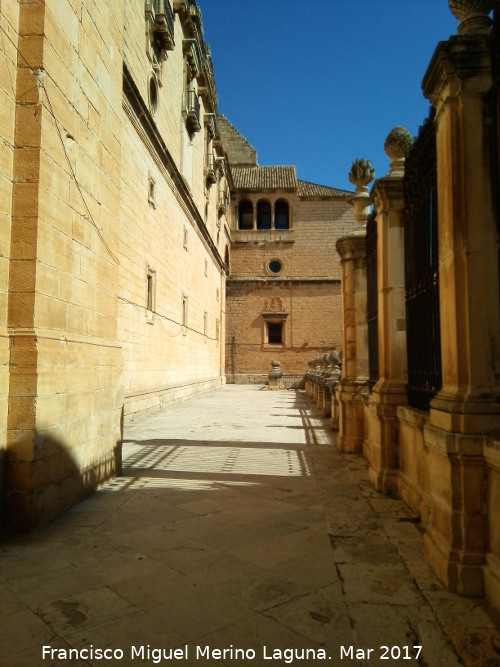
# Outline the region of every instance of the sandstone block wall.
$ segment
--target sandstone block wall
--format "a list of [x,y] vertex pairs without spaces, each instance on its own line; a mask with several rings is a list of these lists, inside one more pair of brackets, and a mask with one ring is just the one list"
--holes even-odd
[[[176,13],[174,27],[175,46],[162,63],[158,74],[159,88],[157,108],[138,114],[127,100],[123,100],[121,149],[120,274],[118,294],[119,314],[119,339],[123,347],[124,369],[125,417],[140,411],[157,409],[163,404],[222,383],[224,372],[223,362],[225,273],[222,262],[229,239],[225,214],[218,211],[218,194],[224,183],[223,173],[218,170],[216,183],[208,183],[205,177],[205,156],[209,142],[205,115],[212,112],[205,104],[205,97],[199,97],[201,130],[189,134],[183,115],[187,65],[182,40],[193,36],[184,33],[186,20]],[[124,61],[145,108],[149,108],[148,83],[154,70],[145,48],[144,27],[144,6],[128,0],[125,6],[125,25]],[[152,308],[148,309],[148,274],[154,291]],[[159,150],[150,133],[157,132],[166,151]],[[150,197],[149,185],[154,184],[154,197]],[[190,84],[197,90],[198,82],[194,79]]]
[[17,90],[8,325],[11,339],[7,466],[6,482],[9,495],[7,514],[12,528],[29,529],[45,522],[88,493],[119,469],[120,424],[122,401],[122,361],[117,339],[118,226],[115,218],[119,203],[120,124],[122,65],[121,32],[115,29],[124,22],[120,4],[84,2],[75,8],[69,1],[39,2],[18,5],[20,25]]
[[4,469],[7,440],[7,427],[9,380],[9,340],[7,326],[9,274],[12,198],[15,119],[16,76],[19,10],[18,3],[14,0],[9,0],[2,3],[2,12],[0,16],[0,88],[0,529],[3,519],[1,508],[4,491]]
[[[331,350],[334,344],[339,345],[341,333],[341,303],[339,283],[312,283],[302,282],[291,285],[284,281],[272,286],[253,282],[239,282],[230,280],[227,285],[227,325],[226,370],[229,382],[235,377],[237,382],[243,381],[243,376],[257,376],[255,381],[261,381],[263,375],[266,379],[271,367],[271,361],[275,359],[281,362],[281,369],[284,374],[301,376],[307,369],[307,362],[310,358]],[[266,344],[266,321],[262,315],[267,300],[274,295],[281,299],[288,314],[284,324],[284,345]]]

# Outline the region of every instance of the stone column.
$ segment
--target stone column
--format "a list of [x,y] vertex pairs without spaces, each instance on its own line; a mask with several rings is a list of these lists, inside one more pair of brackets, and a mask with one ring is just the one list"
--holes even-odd
[[487,470],[483,456],[484,437],[500,427],[500,343],[499,286],[497,232],[492,200],[489,146],[484,97],[491,85],[491,58],[489,48],[490,20],[487,14],[494,5],[488,0],[450,0],[450,8],[460,21],[459,34],[438,45],[423,81],[424,94],[436,107],[440,309],[442,362],[442,389],[431,403],[430,426],[424,431],[429,458],[431,507],[429,524],[425,539],[426,551],[434,568],[449,588],[468,594],[480,594],[483,586],[483,567],[487,545],[487,518],[485,507]]
[[339,450],[347,452],[358,452],[362,450],[363,436],[363,405],[360,401],[360,394],[366,394],[368,389],[368,342],[366,316],[366,222],[369,214],[370,202],[367,185],[373,180],[374,172],[368,160],[357,160],[353,163],[349,177],[351,182],[356,185],[356,194],[349,200],[354,209],[354,216],[357,226],[350,235],[338,239],[336,247],[341,259],[341,274],[343,309],[343,339],[344,343],[343,374],[339,388],[339,436],[337,441]]
[[404,258],[403,189],[404,165],[406,156],[413,142],[410,132],[401,127],[395,127],[385,141],[386,154],[391,158],[390,171],[386,176],[375,181],[371,193],[377,214],[378,347],[379,379],[373,388],[370,404],[370,440],[366,444],[370,467],[370,477],[376,489],[385,493],[397,491],[399,459],[399,423],[396,413],[397,406],[407,404],[407,369]]

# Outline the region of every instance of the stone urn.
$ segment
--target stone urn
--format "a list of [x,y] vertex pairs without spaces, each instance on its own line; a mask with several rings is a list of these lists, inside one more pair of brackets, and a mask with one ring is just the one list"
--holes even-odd
[[491,20],[488,15],[492,10],[494,6],[494,0],[449,0],[449,7],[454,16],[461,22],[458,28],[458,34],[481,34],[489,31],[491,27]]

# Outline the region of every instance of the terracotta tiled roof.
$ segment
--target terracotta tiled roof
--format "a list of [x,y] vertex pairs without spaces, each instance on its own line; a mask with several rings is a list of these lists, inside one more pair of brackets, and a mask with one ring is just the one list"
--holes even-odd
[[298,180],[298,197],[343,197],[352,196],[354,193],[347,191],[325,186],[319,185],[301,180]]
[[280,189],[296,190],[298,185],[295,168],[294,166],[262,166],[260,167],[233,167],[232,172],[234,184],[237,189],[251,190]]

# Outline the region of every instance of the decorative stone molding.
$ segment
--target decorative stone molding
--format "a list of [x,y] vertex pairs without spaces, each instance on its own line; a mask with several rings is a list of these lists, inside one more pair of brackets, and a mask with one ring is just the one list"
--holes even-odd
[[454,16],[461,22],[458,28],[458,33],[462,35],[467,34],[476,34],[487,33],[491,29],[492,21],[488,15],[492,10],[494,6],[494,0],[449,0],[449,7]]
[[338,239],[336,245],[336,249],[340,256],[342,262],[352,260],[362,260],[366,258],[366,240],[365,235],[354,236],[352,235]]
[[285,309],[283,301],[279,296],[273,296],[265,301],[263,310],[263,314],[266,313],[284,313]]

